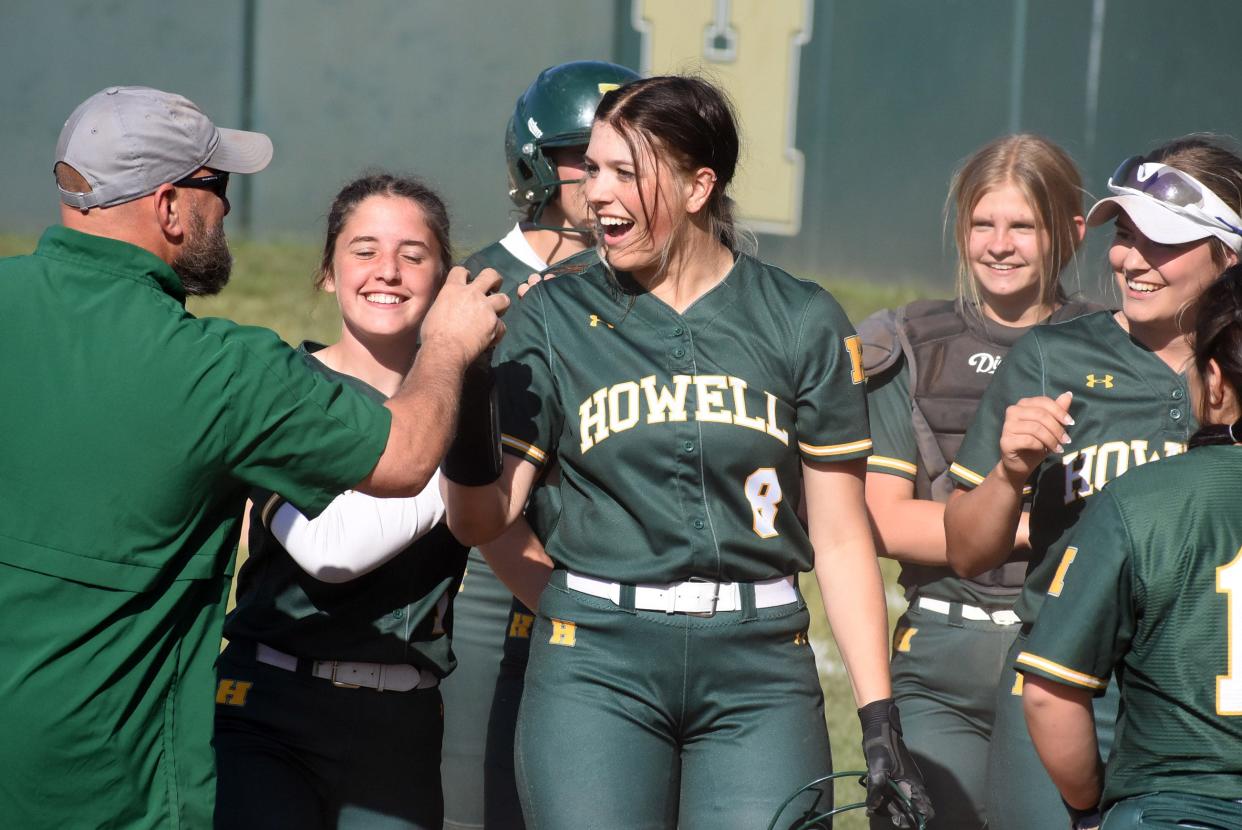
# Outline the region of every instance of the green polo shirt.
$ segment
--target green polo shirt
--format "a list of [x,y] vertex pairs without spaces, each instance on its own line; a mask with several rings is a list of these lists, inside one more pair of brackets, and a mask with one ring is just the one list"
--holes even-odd
[[245,493],[254,486],[280,491],[311,516],[369,473],[384,448],[390,423],[387,409],[316,372],[270,331],[189,315],[178,277],[162,260],[133,245],[54,227],[45,232],[34,255],[0,260],[0,384],[0,632],[0,735],[0,813],[12,827],[208,827],[215,786],[211,749],[214,666]]

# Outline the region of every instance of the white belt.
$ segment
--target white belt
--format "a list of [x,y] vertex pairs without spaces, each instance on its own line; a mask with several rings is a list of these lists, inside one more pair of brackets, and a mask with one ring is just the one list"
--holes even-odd
[[950,615],[952,606],[956,604],[960,605],[963,619],[978,621],[990,621],[996,624],[1004,626],[1020,624],[1021,620],[1016,613],[1008,609],[994,611],[990,612],[983,608],[971,605],[954,603],[942,600],[921,596],[917,598],[916,604],[919,609],[945,615]]
[[[669,613],[708,614],[741,610],[741,583],[724,583],[692,580],[683,582],[659,585],[635,585],[634,608],[642,610],[655,610]],[[756,609],[789,604],[798,600],[793,576],[788,576],[754,583]],[[606,599],[620,606],[621,583],[599,579],[566,571],[566,588]]]
[[418,689],[434,688],[440,680],[434,675],[409,664],[388,664],[346,661],[310,661],[280,651],[260,643],[255,643],[255,659],[259,662],[293,672],[298,672],[300,667],[315,677],[328,680],[338,687],[347,688],[365,687],[383,691],[403,692]]

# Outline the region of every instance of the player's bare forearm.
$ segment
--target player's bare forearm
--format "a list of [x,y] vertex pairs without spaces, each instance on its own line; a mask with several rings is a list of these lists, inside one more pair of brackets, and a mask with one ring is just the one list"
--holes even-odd
[[384,403],[391,412],[391,426],[386,446],[374,470],[353,489],[378,497],[405,497],[417,495],[430,480],[446,450],[456,421],[463,373],[469,356],[457,348],[426,348],[420,350],[398,393]]
[[1040,758],[1065,801],[1077,809],[1088,809],[1098,804],[1102,789],[1102,769],[1094,723],[1091,691],[1055,682],[1028,674],[1023,686],[1023,705],[1029,731]]
[[815,570],[827,617],[850,678],[856,703],[860,707],[870,702],[891,696],[887,638],[888,625],[886,604],[863,494],[863,461],[831,464],[804,462],[803,471],[810,538],[815,552]]
[[866,477],[866,501],[871,517],[878,554],[902,562],[943,566],[947,565],[944,525],[944,505],[934,501],[914,498],[914,483],[896,475],[869,472]]
[[494,541],[520,517],[534,481],[537,471],[531,463],[506,455],[500,477],[496,482],[481,486],[466,486],[442,477],[442,492],[449,529],[462,544],[478,546]]
[[999,464],[979,486],[969,492],[959,488],[951,497],[945,509],[944,520],[948,563],[957,574],[964,577],[972,577],[999,566],[1008,559],[1014,548],[1022,515],[1022,484],[1016,486],[999,471]]
[[489,565],[507,588],[530,609],[537,609],[540,596],[555,566],[524,517],[519,517],[501,536],[489,543],[482,545],[480,549]]

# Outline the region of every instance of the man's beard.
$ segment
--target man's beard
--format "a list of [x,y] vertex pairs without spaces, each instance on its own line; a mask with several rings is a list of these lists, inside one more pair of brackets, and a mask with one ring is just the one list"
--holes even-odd
[[186,240],[180,251],[171,263],[172,270],[179,276],[186,294],[192,296],[209,296],[219,293],[229,280],[233,261],[224,235],[222,222],[208,229],[200,211],[193,211],[188,215]]

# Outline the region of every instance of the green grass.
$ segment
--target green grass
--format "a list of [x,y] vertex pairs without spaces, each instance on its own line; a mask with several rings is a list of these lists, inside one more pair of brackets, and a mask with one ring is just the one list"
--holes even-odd
[[265,326],[274,330],[287,342],[296,343],[306,339],[327,342],[337,339],[340,329],[340,319],[334,297],[315,290],[313,283],[319,260],[319,251],[307,244],[239,242],[232,245],[235,261],[232,279],[224,291],[215,297],[189,299],[188,308],[197,316],[222,316],[244,324]]
[[[316,292],[311,285],[319,254],[312,245],[289,243],[238,242],[232,245],[236,259],[233,280],[219,297],[190,299],[189,307],[196,315],[227,317],[246,324],[261,325],[274,329],[288,342],[295,343],[305,339],[332,341],[339,331],[339,319],[333,298]],[[832,740],[835,767],[840,770],[862,768],[860,735],[849,683],[823,613],[818,587],[809,575],[802,580],[803,590],[812,612],[811,641],[815,651],[826,703],[826,718]],[[835,295],[855,323],[876,309],[902,304],[925,294],[912,286],[874,285],[861,280],[836,280],[827,278],[819,280]],[[0,257],[30,252],[35,246],[34,238],[0,234]],[[902,604],[894,588],[897,566],[885,560],[881,563],[890,592],[890,623],[898,617]],[[859,811],[842,816],[834,826],[840,830],[864,830],[868,825]],[[862,791],[851,784],[838,784],[837,791],[841,799],[857,800]]]

